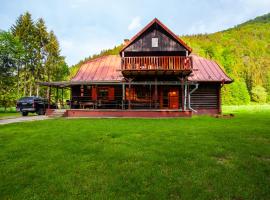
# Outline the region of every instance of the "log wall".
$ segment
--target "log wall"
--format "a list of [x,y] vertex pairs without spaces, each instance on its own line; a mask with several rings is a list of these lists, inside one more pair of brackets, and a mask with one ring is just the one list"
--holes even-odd
[[191,107],[196,110],[197,110],[199,114],[217,114],[221,112],[220,107],[220,97],[219,99],[220,93],[220,84],[202,83],[203,84],[199,84],[199,86],[197,90],[192,94],[191,95]]

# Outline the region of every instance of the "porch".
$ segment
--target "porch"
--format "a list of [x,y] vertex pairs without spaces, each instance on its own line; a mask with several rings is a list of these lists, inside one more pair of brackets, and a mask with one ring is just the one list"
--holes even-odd
[[[193,110],[190,105],[190,94],[195,91],[198,87],[197,83],[188,82],[184,80],[178,81],[135,81],[129,80],[125,82],[115,82],[108,83],[104,82],[80,83],[71,83],[71,82],[64,84],[48,83],[51,92],[51,87],[56,87],[57,89],[70,88],[70,99],[65,100],[65,107],[61,104],[56,108],[65,108],[66,110],[63,115],[69,117],[190,117]],[[50,115],[56,109],[49,108],[46,115]],[[58,95],[56,101],[56,105],[59,105]],[[60,102],[64,102],[62,97]]]
[[47,109],[46,111],[46,115],[48,116],[61,117],[59,116],[68,117],[83,117],[104,118],[112,118],[116,117],[131,118],[160,118],[181,117],[191,117],[192,115],[192,111],[190,110],[185,111],[173,110],[175,109],[167,110],[162,109],[152,110],[146,110],[142,109],[136,110],[134,109],[130,110],[108,109],[67,109],[59,115],[58,109]]

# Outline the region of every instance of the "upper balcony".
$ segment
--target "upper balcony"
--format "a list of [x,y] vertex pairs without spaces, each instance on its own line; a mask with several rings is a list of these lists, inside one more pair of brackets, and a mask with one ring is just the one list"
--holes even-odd
[[192,72],[192,58],[188,56],[142,56],[138,57],[123,57],[122,60],[121,70],[124,76],[148,75],[187,75]]

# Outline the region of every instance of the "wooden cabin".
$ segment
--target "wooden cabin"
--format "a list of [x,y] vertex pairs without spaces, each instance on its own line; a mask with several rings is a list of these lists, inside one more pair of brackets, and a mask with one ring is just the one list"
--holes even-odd
[[221,87],[225,84],[233,82],[224,72],[216,62],[198,56],[192,53],[192,49],[183,41],[157,19],[154,19],[143,29],[126,43],[118,55],[114,55],[102,56],[84,63],[80,68],[77,73],[69,82],[61,83],[47,83],[43,85],[58,87],[71,87],[70,110],[66,111],[68,116],[107,116],[148,117],[168,117],[189,116],[193,113],[200,114],[217,114],[221,113]]

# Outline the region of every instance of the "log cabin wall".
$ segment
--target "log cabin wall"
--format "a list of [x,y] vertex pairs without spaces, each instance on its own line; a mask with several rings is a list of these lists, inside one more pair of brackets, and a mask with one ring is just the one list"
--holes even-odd
[[125,56],[130,56],[134,55],[131,53],[135,53],[136,56],[138,52],[147,52],[147,53],[143,55],[149,55],[150,52],[152,56],[154,52],[174,52],[183,53],[185,56],[186,49],[181,45],[157,24],[155,25],[157,26],[153,26],[150,28],[144,33],[136,40],[135,39],[134,43],[129,46],[124,50],[125,54]]
[[220,84],[202,83],[201,83],[196,91],[192,94],[191,95],[191,107],[199,112],[197,113],[199,114],[218,114],[221,112],[220,107],[221,107],[220,96]]
[[71,97],[73,106],[71,107],[75,108],[79,108],[79,103],[86,102],[101,103],[102,101],[102,106],[105,108],[119,108],[120,105],[122,100],[122,86],[118,85],[76,85],[71,87]]

